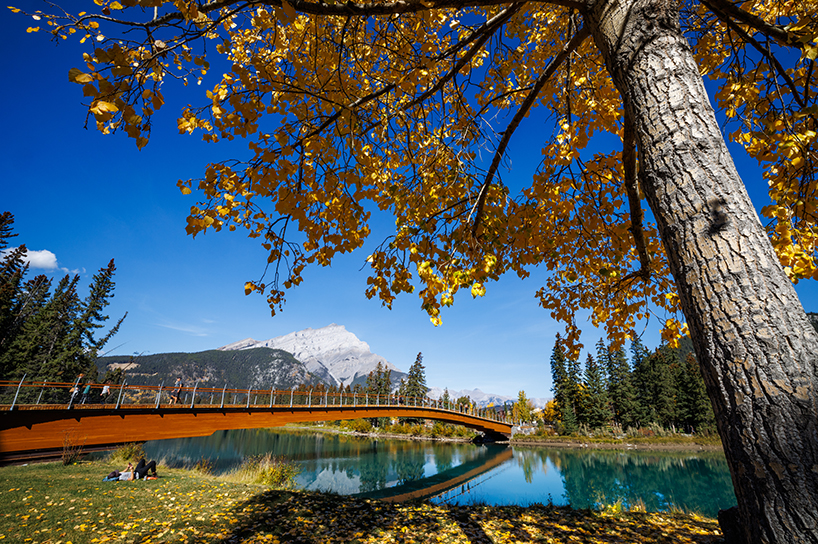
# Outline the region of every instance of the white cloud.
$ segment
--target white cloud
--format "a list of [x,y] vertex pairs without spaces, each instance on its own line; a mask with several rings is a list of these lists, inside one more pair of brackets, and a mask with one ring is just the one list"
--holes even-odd
[[56,255],[52,252],[48,250],[29,250],[24,257],[24,260],[28,262],[31,268],[53,270],[58,268],[57,259]]
[[[56,271],[58,270],[67,274],[79,274],[87,272],[84,268],[75,270],[70,270],[67,268],[59,266],[56,255],[52,252],[48,250],[28,250],[24,256],[23,261],[29,263],[30,269],[40,269],[50,271]],[[5,258],[5,255],[17,248],[8,248],[0,251],[0,259]]]

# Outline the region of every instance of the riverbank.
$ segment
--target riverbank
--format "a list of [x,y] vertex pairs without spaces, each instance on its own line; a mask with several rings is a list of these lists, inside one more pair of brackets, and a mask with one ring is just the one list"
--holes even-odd
[[724,451],[718,436],[712,437],[669,437],[631,438],[621,439],[555,436],[553,437],[530,437],[510,439],[509,443],[514,446],[530,446],[581,449],[662,451],[674,452]]
[[[677,452],[724,451],[719,437],[715,435],[707,437],[689,436],[629,438],[620,439],[561,436],[546,437],[542,436],[529,436],[513,438],[506,442],[513,446],[527,446],[582,449],[660,451]],[[377,439],[387,439],[463,443],[472,442],[470,437],[436,437],[425,435],[412,435],[383,432],[359,432],[332,426],[305,426],[294,424],[275,429],[282,430],[323,432]]]
[[578,510],[541,504],[529,507],[453,506],[412,503],[395,504],[328,494],[270,490],[258,485],[241,484],[189,471],[160,468],[158,480],[127,482],[101,482],[103,476],[116,467],[105,460],[66,466],[56,463],[0,468],[0,486],[5,500],[0,501],[0,540],[38,544],[131,543],[235,543],[414,542],[418,543],[437,542],[462,544],[536,542],[565,543],[569,542],[714,543],[722,539],[716,521],[693,514],[623,512],[616,504],[601,511]]

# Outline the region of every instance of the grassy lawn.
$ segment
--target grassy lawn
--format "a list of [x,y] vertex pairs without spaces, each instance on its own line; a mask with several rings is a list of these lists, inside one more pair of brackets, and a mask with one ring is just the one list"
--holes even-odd
[[426,502],[394,504],[372,500],[349,499],[338,495],[274,490],[258,485],[237,483],[184,470],[160,469],[158,480],[127,482],[102,482],[104,475],[118,467],[106,462],[84,462],[66,467],[58,463],[0,468],[0,541],[12,543],[49,543],[53,544],[110,542],[135,543],[186,542],[193,543],[240,542],[244,543],[415,542],[485,543],[530,542],[556,543],[581,542],[687,542],[710,543],[722,539],[715,520],[688,514],[620,512],[616,507],[600,512],[539,505],[530,507],[436,506]]

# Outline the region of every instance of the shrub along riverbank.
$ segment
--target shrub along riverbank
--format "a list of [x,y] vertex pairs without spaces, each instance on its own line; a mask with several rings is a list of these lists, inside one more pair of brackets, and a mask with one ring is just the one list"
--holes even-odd
[[[562,436],[561,435],[536,433],[531,435],[516,434],[509,442],[513,445],[604,449],[672,451],[722,451],[722,446],[719,436],[715,434],[703,435],[686,435],[678,433],[668,433],[648,435],[617,436],[609,434],[594,433]],[[445,424],[437,422],[429,426],[421,424],[398,424],[373,427],[367,420],[358,419],[338,422],[321,422],[314,424],[293,424],[277,429],[282,430],[313,430],[317,432],[342,432],[367,436],[399,439],[469,441],[476,437],[477,433],[463,426]]]
[[[493,542],[641,542],[716,543],[721,537],[716,521],[693,514],[625,512],[616,504],[601,511],[584,511],[561,507],[538,505],[529,507],[439,506],[425,502],[396,504],[333,495],[276,489],[266,485],[241,482],[236,475],[222,479],[197,471],[160,468],[158,480],[123,482],[102,482],[104,475],[120,466],[112,461],[94,461],[65,466],[55,463],[0,468],[0,540],[17,543],[50,544],[121,542],[126,543],[234,543],[414,542],[484,543]],[[259,471],[249,477],[256,480]]]

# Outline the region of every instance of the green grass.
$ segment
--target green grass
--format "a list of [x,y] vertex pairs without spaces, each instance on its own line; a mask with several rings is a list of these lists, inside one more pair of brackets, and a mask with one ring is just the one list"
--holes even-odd
[[192,472],[160,468],[158,480],[102,482],[103,477],[112,470],[123,468],[111,462],[83,462],[65,467],[60,463],[50,463],[0,469],[0,536],[10,542],[74,542],[133,541],[128,535],[142,535],[153,539],[173,535],[193,535],[210,533],[214,522],[224,516],[225,507],[246,499],[264,490],[265,486],[254,486],[201,477]]

